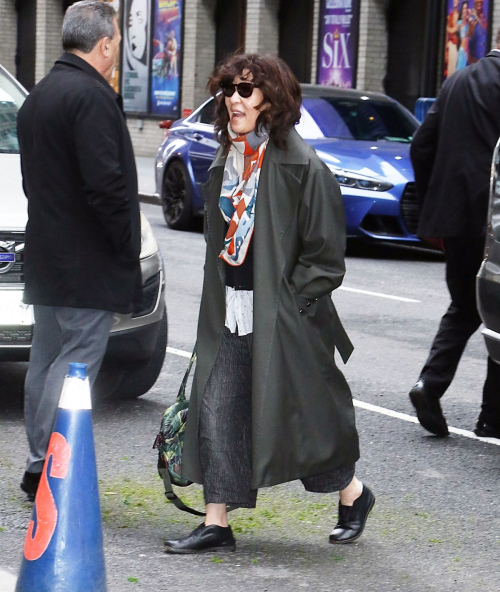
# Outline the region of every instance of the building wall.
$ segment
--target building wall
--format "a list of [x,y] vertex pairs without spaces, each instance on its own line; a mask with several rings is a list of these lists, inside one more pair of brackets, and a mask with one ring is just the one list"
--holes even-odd
[[246,30],[245,51],[249,53],[258,53],[278,55],[279,31],[278,13],[280,5],[279,0],[247,0]]
[[0,62],[10,73],[15,74],[15,56],[17,41],[17,16],[15,8],[15,0],[0,0]]
[[500,1],[496,0],[493,4],[492,17],[492,29],[491,34],[492,32],[491,47],[494,48],[495,46],[495,41],[497,32],[500,26]]
[[311,84],[315,84],[317,81],[318,52],[319,21],[320,7],[321,0],[314,0],[313,24],[312,47],[311,58],[312,62],[311,67]]
[[63,15],[62,4],[60,0],[37,0],[36,53],[35,80],[37,82],[46,75],[62,52],[61,32],[62,30]]
[[361,0],[360,11],[360,21],[357,76],[357,89],[383,92],[383,80],[386,73],[387,65],[388,34],[386,16],[389,0]]
[[[182,72],[182,109],[194,109],[207,98],[206,83],[215,63],[215,12],[216,0],[185,0],[184,11],[183,67]],[[357,79],[356,88],[383,92],[383,82],[386,71],[388,38],[386,16],[389,0],[361,0]],[[61,30],[63,15],[60,0],[37,0],[36,56],[35,73],[37,82],[47,73],[61,52]],[[281,0],[247,0],[245,51],[277,54],[279,29],[278,14]],[[10,72],[15,72],[15,59],[17,28],[17,17],[14,0],[0,0],[0,61]],[[158,128],[158,120],[130,118],[128,122],[137,155],[153,155],[163,136],[163,131]],[[315,0],[313,16],[313,43],[311,55],[311,82],[316,83],[318,50],[318,35],[320,0]],[[492,43],[500,23],[500,0],[493,0]]]
[[127,122],[135,153],[136,156],[155,156],[157,151],[166,131],[159,128],[159,120],[131,118],[127,118]]

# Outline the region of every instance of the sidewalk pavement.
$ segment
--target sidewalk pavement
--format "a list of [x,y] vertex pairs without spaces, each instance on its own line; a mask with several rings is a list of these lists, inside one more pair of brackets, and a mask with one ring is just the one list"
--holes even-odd
[[155,174],[155,161],[154,157],[136,157],[136,163],[138,178],[139,192],[141,196],[150,196],[154,195],[156,191]]
[[0,569],[0,592],[14,592],[17,578],[10,573]]

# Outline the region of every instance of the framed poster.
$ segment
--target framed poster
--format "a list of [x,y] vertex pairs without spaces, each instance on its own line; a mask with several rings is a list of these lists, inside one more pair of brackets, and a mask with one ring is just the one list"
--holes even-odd
[[[118,93],[120,86],[120,59],[118,56],[117,62],[113,70],[112,75],[110,80],[110,84],[114,90]],[[122,0],[104,0],[113,5],[113,7],[117,14],[118,23],[122,22],[121,10]]]
[[123,7],[124,12],[123,19],[123,30],[122,34],[123,40],[122,65],[122,92],[125,112],[147,113],[149,100],[149,86],[150,34],[150,0],[124,0]]
[[345,88],[351,88],[355,87],[358,46],[359,26],[359,10],[360,0],[321,0],[320,11],[318,46],[318,71],[317,80],[318,84],[329,85]]
[[443,76],[444,80],[458,70],[462,69],[484,57],[488,53],[491,22],[491,0],[446,0],[445,39]]
[[151,113],[166,116],[174,119],[180,117],[180,71],[182,60],[182,32],[183,0],[154,0],[153,52],[151,68]]

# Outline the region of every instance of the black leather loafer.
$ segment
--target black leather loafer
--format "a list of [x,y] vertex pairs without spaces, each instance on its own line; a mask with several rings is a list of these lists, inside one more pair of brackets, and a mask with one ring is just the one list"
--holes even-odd
[[426,388],[423,380],[419,380],[411,390],[409,396],[414,407],[415,407],[418,419],[423,428],[435,435],[439,437],[445,437],[449,435],[448,427],[438,398],[430,395]]
[[360,537],[363,532],[369,514],[375,503],[375,497],[369,488],[364,484],[361,496],[355,500],[352,506],[344,506],[339,501],[339,518],[336,526],[329,537],[330,544],[344,544],[353,542]]
[[27,494],[29,501],[34,501],[41,477],[41,473],[32,473],[26,471],[23,476],[22,481],[20,485],[21,489]]
[[188,535],[176,540],[169,540],[164,542],[166,553],[185,554],[191,554],[209,552],[216,552],[235,551],[236,543],[230,526],[224,527],[213,525],[207,526],[203,523]]
[[488,437],[500,439],[500,428],[496,427],[492,425],[482,421],[478,421],[475,430],[474,428],[474,433],[479,437]]

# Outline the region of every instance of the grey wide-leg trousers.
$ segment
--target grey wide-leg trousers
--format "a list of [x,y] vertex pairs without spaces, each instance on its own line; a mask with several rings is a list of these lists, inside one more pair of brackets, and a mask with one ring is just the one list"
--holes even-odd
[[25,424],[30,450],[26,468],[28,472],[37,473],[42,470],[47,448],[54,423],[64,379],[68,371],[68,364],[74,362],[87,364],[87,369],[90,385],[94,382],[104,356],[112,323],[113,312],[98,310],[34,305],[35,322],[29,368],[25,383]]
[[[224,503],[231,507],[253,508],[256,504],[257,490],[251,490],[252,472],[251,448],[252,334],[241,336],[232,333],[225,327],[217,358],[206,386],[201,405],[199,423],[200,464],[202,469],[205,503]],[[329,493],[344,489],[351,482],[355,472],[355,465],[348,465],[324,474],[301,479],[306,490],[318,493]]]

